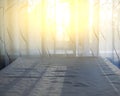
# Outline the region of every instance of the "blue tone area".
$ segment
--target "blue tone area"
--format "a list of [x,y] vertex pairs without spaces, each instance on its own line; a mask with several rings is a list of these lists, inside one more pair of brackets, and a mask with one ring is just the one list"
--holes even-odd
[[120,69],[120,60],[115,60],[111,58],[107,58],[109,61]]

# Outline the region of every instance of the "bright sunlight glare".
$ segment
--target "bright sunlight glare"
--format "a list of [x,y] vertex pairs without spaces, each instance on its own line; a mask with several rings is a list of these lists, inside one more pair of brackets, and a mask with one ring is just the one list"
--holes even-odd
[[[36,26],[43,27],[43,24],[42,26],[43,21],[45,25],[44,26],[41,31],[45,31],[47,27],[47,29],[52,35],[56,36],[57,40],[60,41],[62,40],[69,41],[69,34],[72,34],[73,37],[76,30],[77,32],[78,30],[77,34],[82,33],[82,34],[86,34],[85,31],[88,27],[88,26],[92,27],[93,21],[93,10],[91,6],[92,6],[92,1],[94,0],[90,0],[90,9],[86,4],[89,2],[82,0],[81,2],[72,0],[37,0],[37,4],[36,2],[35,4],[36,0],[29,0],[29,3],[28,12],[30,16],[29,17],[30,21],[34,24],[32,27],[36,25]],[[40,10],[42,9],[43,11]],[[41,21],[42,23],[40,23]],[[41,13],[42,12],[44,13]]]

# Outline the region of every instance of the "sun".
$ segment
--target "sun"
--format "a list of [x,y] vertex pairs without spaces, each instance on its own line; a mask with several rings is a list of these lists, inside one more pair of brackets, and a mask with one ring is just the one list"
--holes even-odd
[[64,38],[66,38],[65,34],[69,31],[65,30],[69,27],[70,21],[70,13],[69,4],[67,3],[58,3],[58,6],[56,6],[56,26],[57,30],[56,31],[57,35],[57,39],[60,40],[64,40],[62,39],[67,40]]
[[[56,38],[58,41],[69,40],[64,38],[66,38],[65,34],[68,33],[67,29],[70,25],[70,16],[71,16],[70,12],[70,8],[69,3],[65,2],[60,2],[57,0],[56,1],[56,3],[52,5],[53,6],[47,5],[50,6],[47,10],[48,14],[51,14],[46,17],[51,19],[51,21],[54,21],[55,19],[55,25],[51,26],[53,27],[56,27]],[[53,3],[55,2],[50,2]]]

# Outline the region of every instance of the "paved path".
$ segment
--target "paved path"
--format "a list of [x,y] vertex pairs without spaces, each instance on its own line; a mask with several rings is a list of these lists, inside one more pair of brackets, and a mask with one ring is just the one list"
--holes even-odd
[[41,59],[37,57],[35,58],[28,57],[24,57],[22,58],[18,58],[17,60],[7,67],[0,72],[0,96],[120,96],[120,91],[119,93],[120,87],[120,75],[118,71],[114,70],[108,65],[110,64],[106,64],[103,59],[95,57],[55,57],[45,58]]

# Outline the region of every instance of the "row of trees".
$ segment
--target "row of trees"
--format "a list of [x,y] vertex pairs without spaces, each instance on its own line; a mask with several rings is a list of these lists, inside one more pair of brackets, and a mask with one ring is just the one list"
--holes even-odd
[[[68,1],[64,0],[42,0],[35,2],[35,0],[1,0],[0,15],[0,28],[0,51],[1,57],[4,57],[7,65],[11,61],[13,57],[23,56],[24,55],[28,55],[51,56],[55,54],[62,54],[58,52],[62,49],[63,55],[68,56],[68,55],[81,56],[99,56],[99,55],[117,60],[119,61],[119,55],[120,57],[119,50],[120,48],[119,43],[120,37],[119,30],[120,32],[119,23],[119,10],[120,6],[119,4],[120,0],[72,0]],[[64,16],[65,12],[69,13],[68,18],[70,18],[69,20],[69,24],[65,26],[66,19],[65,14]],[[57,37],[57,32],[60,33],[57,31],[62,31],[62,35],[61,36],[62,40],[59,40],[59,33]],[[62,7],[64,7],[64,12],[60,12]],[[92,20],[92,26],[90,23]],[[65,9],[66,8],[66,12]]]

